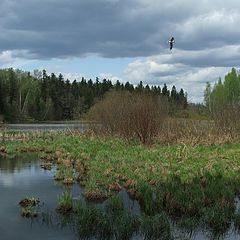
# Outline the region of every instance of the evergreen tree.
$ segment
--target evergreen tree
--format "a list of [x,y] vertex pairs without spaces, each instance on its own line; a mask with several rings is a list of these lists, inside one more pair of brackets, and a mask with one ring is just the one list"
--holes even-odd
[[141,80],[135,89],[137,92],[143,92],[144,88],[143,86],[143,82]]
[[178,94],[175,86],[173,85],[171,92],[171,96],[170,94],[172,100],[175,102],[176,102],[178,98]]
[[[108,91],[114,88],[117,90],[126,90],[130,92],[146,92],[157,96],[162,95],[167,96],[169,101],[174,98],[179,102],[178,98],[173,96],[179,95],[173,87],[170,97],[170,94],[166,84],[163,85],[162,94],[160,86],[149,86],[148,84],[144,86],[142,81],[135,87],[127,81],[124,85],[119,80],[113,85],[111,80],[105,79],[101,80],[97,77],[94,83],[91,79],[87,81],[83,76],[80,82],[76,80],[73,81],[65,80],[61,73],[57,76],[53,73],[47,74],[46,70],[41,71],[35,70],[33,74],[19,70],[7,69],[2,69],[0,72],[0,114],[4,114],[7,120],[12,121],[23,120],[27,118],[38,120],[61,120],[78,118],[105,95]],[[186,98],[182,89],[182,98],[186,100]],[[229,84],[232,85],[232,81],[230,77]]]
[[162,95],[165,96],[169,97],[170,94],[166,84],[165,82],[164,85],[162,89]]
[[121,84],[119,80],[117,80],[114,87],[115,87],[116,91],[121,90],[122,89]]
[[127,81],[125,84],[125,87],[124,85],[125,90],[130,91],[128,92],[133,92],[134,90],[134,86]]
[[150,93],[150,88],[148,84],[145,86],[145,91],[146,93]]

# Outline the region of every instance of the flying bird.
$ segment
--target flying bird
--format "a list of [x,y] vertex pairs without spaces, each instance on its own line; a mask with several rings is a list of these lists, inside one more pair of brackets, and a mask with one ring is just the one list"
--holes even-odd
[[171,37],[169,41],[168,41],[170,49],[171,51],[173,47],[173,45],[175,42],[174,37]]

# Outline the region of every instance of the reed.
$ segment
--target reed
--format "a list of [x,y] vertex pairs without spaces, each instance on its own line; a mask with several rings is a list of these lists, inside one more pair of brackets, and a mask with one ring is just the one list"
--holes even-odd
[[105,230],[103,234],[101,227],[102,227],[102,220],[104,217],[102,213],[96,206],[92,205],[93,204],[88,205],[81,203],[79,203],[77,207],[77,215],[76,222],[75,227],[76,225],[76,231],[79,238],[80,239],[90,239],[96,236],[102,236],[105,232],[106,231],[110,233],[111,235],[111,230],[109,230],[108,225],[104,223]]
[[224,208],[223,210],[222,208],[218,206],[214,206],[214,207],[203,209],[203,217],[205,225],[212,233],[215,236],[220,236],[225,234],[229,229],[231,225],[231,221],[233,220],[234,212],[232,209]]
[[113,227],[114,235],[116,240],[126,240],[131,239],[135,232],[137,231],[138,227],[138,218],[125,211],[122,214],[116,217],[114,223]]
[[151,185],[146,184],[145,182],[141,182],[139,185],[138,192],[140,197],[139,198],[140,205],[143,212],[148,215],[152,215],[154,212],[154,208],[153,189],[149,186]]
[[122,201],[118,197],[114,196],[107,200],[104,208],[97,208],[94,204],[89,204],[79,203],[77,209],[77,218],[76,222],[77,232],[80,239],[88,239],[96,237],[98,239],[121,239],[125,240],[130,239],[137,230],[139,226],[139,223],[137,218],[125,210],[124,210]]

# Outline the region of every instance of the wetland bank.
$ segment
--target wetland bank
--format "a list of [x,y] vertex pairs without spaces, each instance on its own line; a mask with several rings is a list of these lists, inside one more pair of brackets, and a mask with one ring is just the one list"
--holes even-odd
[[[165,145],[157,142],[151,145],[145,145],[138,141],[131,141],[116,137],[97,135],[90,131],[83,132],[47,132],[35,134],[31,133],[15,133],[16,140],[7,141],[1,144],[1,152],[2,156],[0,161],[2,206],[9,206],[0,210],[5,219],[1,219],[3,227],[7,220],[14,221],[24,239],[30,239],[34,233],[39,234],[39,239],[54,237],[58,239],[181,239],[235,239],[239,238],[240,222],[239,197],[240,175],[240,143],[225,143],[214,145],[189,145],[183,144]],[[17,204],[25,197],[38,197],[41,203],[38,209],[38,217],[28,218],[21,217],[21,207]],[[5,239],[18,239],[8,235],[4,226],[2,230],[6,235]],[[9,194],[12,190],[15,194]]]

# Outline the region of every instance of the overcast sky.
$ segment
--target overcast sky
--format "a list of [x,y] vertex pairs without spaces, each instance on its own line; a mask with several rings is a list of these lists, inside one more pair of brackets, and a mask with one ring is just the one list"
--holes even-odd
[[[42,0],[0,0],[0,68],[11,67],[18,68],[29,71],[46,69],[49,73],[53,72],[57,73],[61,72],[67,77],[72,79],[84,76],[85,78],[106,77],[114,81],[118,79],[124,82],[129,81],[136,85],[140,80],[145,84],[161,85],[166,82],[169,87],[175,85],[178,90],[182,87],[188,94],[189,100],[193,102],[202,102],[205,85],[207,81],[214,82],[220,77],[224,77],[227,72],[233,67],[238,68],[240,57],[240,1],[234,0],[204,0],[198,1],[184,0]],[[176,42],[172,52],[168,47],[168,40],[173,35]]]

